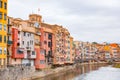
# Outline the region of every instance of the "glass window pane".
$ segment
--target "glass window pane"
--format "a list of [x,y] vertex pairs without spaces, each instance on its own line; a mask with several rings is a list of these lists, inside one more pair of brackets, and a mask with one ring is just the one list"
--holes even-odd
[[7,54],[7,51],[5,47],[4,50],[4,54]]
[[0,8],[2,8],[2,1],[0,1]]
[[4,9],[7,9],[7,3],[5,1],[4,5]]
[[2,30],[2,24],[0,24],[0,30]]
[[6,20],[6,12],[4,15],[4,20]]
[[2,42],[2,35],[0,35],[0,42]]
[[6,27],[7,28],[5,24],[4,26],[4,31],[6,31]]
[[6,36],[4,36],[4,43],[6,43]]
[[0,54],[2,54],[2,48],[0,48]]
[[2,19],[2,12],[0,12],[0,19]]

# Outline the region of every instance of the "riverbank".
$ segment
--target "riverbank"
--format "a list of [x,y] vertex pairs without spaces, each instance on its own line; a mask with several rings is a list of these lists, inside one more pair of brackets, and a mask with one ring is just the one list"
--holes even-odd
[[71,71],[75,69],[77,66],[78,68],[81,67],[83,65],[90,65],[88,64],[92,65],[96,64],[99,65],[104,64],[108,64],[106,63],[105,63],[101,62],[103,63],[99,63],[95,62],[97,63],[85,63],[79,64],[81,63],[72,65],[62,67],[54,68],[56,69],[51,69],[44,71],[35,71],[33,75],[30,77],[23,80],[34,80],[38,79],[49,76],[59,74],[59,75],[69,71]]

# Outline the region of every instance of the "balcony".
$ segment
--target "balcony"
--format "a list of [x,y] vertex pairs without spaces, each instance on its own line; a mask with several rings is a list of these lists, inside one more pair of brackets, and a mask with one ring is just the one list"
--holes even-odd
[[37,35],[41,35],[41,33],[40,32],[36,32]]
[[34,28],[39,29],[40,29],[40,26]]
[[25,49],[19,48],[17,51],[18,54],[23,54],[25,52],[23,50]]
[[15,49],[17,48],[12,48],[12,52],[13,50],[12,54],[12,58],[18,58],[19,59],[24,58],[24,49],[22,48]]
[[37,52],[33,51],[32,52],[28,54],[28,58],[31,59],[35,59],[36,57],[36,53]]
[[7,45],[12,45],[13,41],[9,40],[7,41]]
[[26,47],[27,51],[31,51],[31,47]]
[[35,40],[35,44],[38,45],[40,45],[40,41],[39,40]]

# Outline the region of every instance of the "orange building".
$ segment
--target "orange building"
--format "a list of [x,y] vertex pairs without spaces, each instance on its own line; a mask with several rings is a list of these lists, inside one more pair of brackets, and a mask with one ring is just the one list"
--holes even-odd
[[75,59],[75,54],[74,50],[73,37],[70,37],[70,64],[73,64]]

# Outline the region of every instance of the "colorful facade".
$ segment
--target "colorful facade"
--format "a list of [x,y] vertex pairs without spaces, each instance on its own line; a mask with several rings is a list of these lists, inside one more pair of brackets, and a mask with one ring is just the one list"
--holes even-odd
[[75,59],[75,55],[74,48],[73,37],[70,37],[70,64],[73,64]]
[[[35,66],[36,69],[40,69],[49,68],[53,65],[61,65],[72,64],[76,62],[77,61],[82,61],[86,62],[93,61],[105,61],[106,59],[115,58],[119,58],[120,54],[120,46],[117,44],[103,44],[93,43],[78,41],[73,41],[73,37],[71,37],[70,33],[67,29],[62,26],[56,25],[52,25],[45,23],[42,22],[42,16],[41,16],[37,14],[30,14],[28,20],[23,20],[19,18],[16,18],[8,17],[8,23],[7,35],[6,33],[8,40],[7,39],[7,44],[5,42],[4,46],[6,44],[7,48],[4,48],[4,53],[5,52],[7,52],[7,64],[10,65],[18,65]],[[3,62],[1,62],[2,60],[1,58],[0,62],[5,64],[6,60],[6,56],[2,54],[1,56],[0,54],[0,58],[3,57]],[[4,43],[6,39],[4,37]],[[2,50],[3,48],[0,48]]]
[[45,58],[46,68],[52,67],[50,66],[53,64],[54,52],[55,47],[54,44],[54,34],[52,29],[51,28],[52,25],[46,24],[47,23],[42,23],[43,35],[44,33],[43,37],[44,35],[43,46],[44,44]]
[[0,3],[0,67],[5,67],[7,62],[7,5],[8,1],[6,0],[1,0]]
[[44,42],[44,32],[42,28],[40,30],[41,34],[40,39],[40,50],[41,51],[37,50],[37,56],[35,60],[35,65],[36,69],[44,69],[46,66],[45,59],[45,55],[44,44],[43,40]]
[[41,30],[41,16],[36,14],[33,14],[29,16],[29,20],[23,20],[19,18],[13,18],[9,17],[9,24],[8,28],[9,27],[8,31],[9,35],[8,36],[10,42],[10,39],[12,43],[8,45],[8,55],[9,53],[8,60],[9,60],[8,63],[10,65],[16,65],[21,64],[19,65],[35,66],[37,68],[40,63],[40,61],[37,55],[41,54],[40,53],[40,44],[41,36],[40,38],[41,34],[40,32]]

